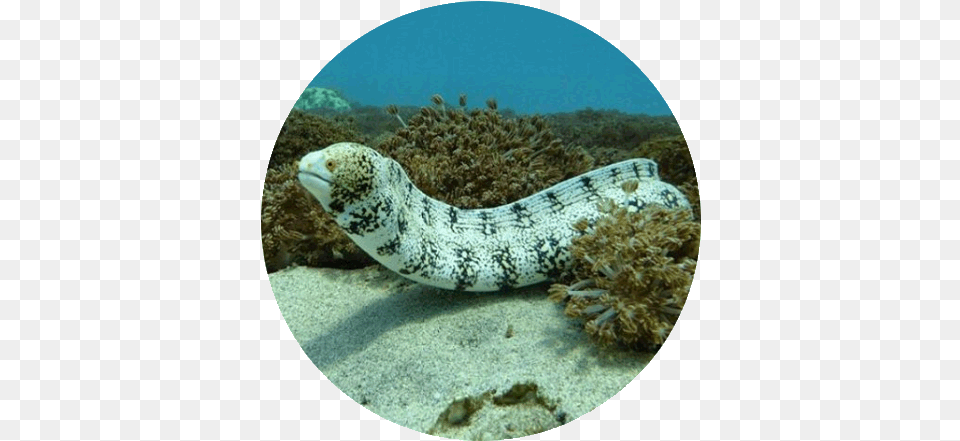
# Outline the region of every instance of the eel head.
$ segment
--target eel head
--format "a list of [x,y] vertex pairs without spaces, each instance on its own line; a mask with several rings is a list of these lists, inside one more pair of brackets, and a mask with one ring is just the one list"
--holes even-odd
[[375,189],[378,165],[384,158],[371,148],[355,143],[343,142],[330,145],[323,149],[309,153],[300,160],[298,177],[303,186],[319,201],[326,211],[336,215],[341,213],[350,206],[366,201]]

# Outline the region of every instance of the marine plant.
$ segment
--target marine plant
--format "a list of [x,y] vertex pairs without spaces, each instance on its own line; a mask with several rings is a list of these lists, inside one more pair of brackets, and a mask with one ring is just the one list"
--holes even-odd
[[273,150],[266,175],[261,206],[261,235],[263,250],[268,272],[276,271],[292,264],[315,266],[358,266],[374,262],[349,239],[309,193],[304,190],[297,180],[297,163],[303,155],[320,147],[341,141],[363,142],[365,138],[347,124],[293,109],[281,129]]
[[586,146],[587,151],[593,156],[598,166],[606,165],[632,158],[640,157],[651,159],[658,163],[661,179],[678,187],[691,203],[695,219],[700,219],[699,195],[694,166],[687,143],[675,118],[671,115],[633,115],[614,110],[595,110],[590,108],[573,112],[552,114],[547,117],[555,133],[567,142]]
[[658,163],[660,179],[678,186],[689,183],[696,183],[696,175],[694,166],[686,140],[682,135],[664,137],[657,137],[642,143],[633,151],[635,155],[653,160]]
[[[423,107],[391,136],[372,146],[402,164],[415,185],[428,195],[461,208],[488,208],[516,201],[563,180],[593,169],[594,161],[582,148],[565,144],[553,134],[545,119],[538,115],[527,117],[505,118],[497,110],[496,99],[488,99],[486,109],[466,110],[466,95],[460,96],[458,108],[448,107],[440,95],[432,95],[433,106]],[[388,107],[388,112],[395,112],[395,107]]]
[[661,115],[629,114],[615,110],[595,110],[590,108],[573,112],[551,114],[547,117],[556,134],[568,142],[590,147],[592,154],[594,149],[614,149],[618,150],[638,145],[651,139],[682,135],[680,127],[673,115]]
[[687,142],[681,134],[673,136],[658,136],[634,146],[611,148],[599,148],[590,150],[599,165],[603,165],[637,157],[647,158],[657,162],[658,166],[660,179],[672,184],[682,191],[690,203],[696,220],[700,220],[700,208],[698,187],[694,165]]
[[366,138],[351,125],[349,121],[334,119],[305,112],[294,108],[288,115],[281,129],[271,155],[269,167],[274,168],[285,166],[291,162],[298,161],[305,154],[327,145],[341,141],[365,142]]
[[312,266],[361,266],[374,263],[343,231],[315,200],[299,183],[296,177],[298,168],[294,161],[284,166],[268,168],[265,180],[261,210],[261,233],[263,249],[268,272],[273,272],[293,264]]
[[697,178],[694,166],[687,142],[682,135],[666,137],[658,137],[640,144],[634,152],[636,156],[651,159],[658,163],[660,178],[665,181],[673,184],[684,193],[690,203],[695,220],[700,220],[700,201]]
[[566,301],[565,312],[568,316],[585,319],[585,332],[603,346],[618,345],[637,350],[650,350],[663,343],[672,330],[686,301],[696,266],[699,247],[700,227],[688,209],[668,209],[658,205],[650,205],[639,211],[633,212],[606,200],[600,207],[605,215],[591,225],[583,219],[574,226],[585,233],[574,240],[571,246],[574,262],[569,284],[553,284],[549,289],[549,297],[558,303]]

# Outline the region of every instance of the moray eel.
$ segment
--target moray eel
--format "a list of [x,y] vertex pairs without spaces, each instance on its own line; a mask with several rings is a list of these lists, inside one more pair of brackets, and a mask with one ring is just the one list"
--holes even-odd
[[607,166],[564,181],[535,194],[506,205],[485,209],[460,209],[427,196],[413,184],[400,164],[368,147],[354,143],[338,143],[303,156],[299,164],[299,180],[358,246],[387,268],[411,280],[443,289],[474,291],[492,291],[525,286],[556,278],[571,265],[572,257],[568,249],[572,239],[582,233],[572,225],[585,217],[590,224],[602,215],[598,204],[606,198],[629,208],[639,209],[648,204],[660,204],[667,207],[690,207],[682,192],[659,179],[656,162],[646,159],[632,159]]

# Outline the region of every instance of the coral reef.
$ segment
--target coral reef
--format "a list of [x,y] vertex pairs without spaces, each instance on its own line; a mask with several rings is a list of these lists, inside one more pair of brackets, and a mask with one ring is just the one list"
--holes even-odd
[[341,94],[334,90],[325,88],[307,87],[294,105],[295,109],[307,110],[312,109],[332,109],[338,111],[347,111],[351,109],[351,105]]
[[[335,120],[345,119],[363,135],[370,140],[385,134],[392,135],[394,131],[405,124],[402,117],[411,115],[419,111],[419,107],[411,106],[393,106],[398,114],[390,113],[391,105],[386,108],[378,106],[356,105],[348,112],[339,112],[328,109],[313,109],[305,112]],[[364,145],[372,146],[376,145],[372,142]]]
[[629,150],[630,157],[642,157],[651,159],[658,163],[659,173],[661,179],[674,185],[683,192],[691,204],[695,219],[700,220],[700,201],[695,169],[686,140],[682,135],[667,137],[660,137],[644,142],[634,149]]
[[354,128],[348,118],[335,118],[323,117],[294,109],[289,114],[281,129],[271,155],[269,167],[276,168],[285,166],[291,162],[299,161],[305,154],[338,142],[347,141],[364,143],[367,139]]
[[[466,110],[466,95],[459,97],[460,108],[446,106],[442,96],[434,95],[431,100],[435,106],[422,108],[391,136],[373,147],[402,164],[415,184],[427,195],[462,208],[487,208],[506,204],[530,195],[563,180],[583,173],[593,168],[593,158],[581,148],[566,145],[551,132],[544,118],[539,116],[512,118],[505,118],[496,110],[497,104],[494,99],[487,100],[487,109]],[[391,107],[388,111],[395,116],[398,109]]]
[[594,158],[598,167],[637,157],[653,159],[658,164],[661,179],[678,187],[687,197],[691,203],[695,219],[700,220],[699,196],[694,166],[687,144],[673,115],[654,116],[626,114],[618,111],[586,109],[574,112],[554,114],[546,117],[555,133],[568,143],[583,145]]
[[313,266],[361,266],[375,262],[350,240],[343,231],[304,188],[300,185],[296,177],[298,168],[294,161],[284,166],[267,169],[261,208],[261,229],[263,249],[268,272],[273,272],[294,264]]
[[[467,109],[467,96],[461,94],[456,102],[448,103],[439,95],[431,96],[428,107],[389,107],[353,106],[347,114],[328,107],[319,107],[308,110],[293,109],[281,129],[270,160],[262,207],[262,238],[269,272],[294,263],[313,266],[360,266],[374,262],[354,245],[297,182],[295,170],[290,168],[305,154],[337,142],[350,141],[368,145],[393,158],[402,164],[415,184],[428,195],[462,208],[487,208],[509,203],[602,165],[633,157],[648,157],[658,162],[662,179],[675,185],[683,191],[693,206],[695,220],[699,218],[699,198],[694,170],[687,146],[673,118],[629,115],[614,111],[585,111],[547,116],[518,116],[509,110],[499,110],[495,99],[487,99],[483,109]],[[330,95],[308,88],[301,98],[315,94]],[[579,145],[589,145],[591,154]]]
[[686,140],[682,135],[666,137],[659,136],[633,146],[614,149],[598,149],[594,154],[598,162],[602,164],[608,164],[632,158],[641,157],[653,160],[658,164],[660,179],[678,186],[687,183],[696,183],[695,169]]
[[347,124],[293,109],[281,129],[273,150],[266,175],[261,208],[261,238],[268,272],[276,271],[294,263],[313,266],[340,266],[353,267],[373,263],[372,259],[360,250],[306,190],[299,183],[296,177],[298,160],[305,154],[339,141],[364,142],[364,137]]
[[572,241],[571,250],[575,259],[571,277],[575,284],[553,284],[549,289],[550,299],[559,302],[567,301],[565,314],[585,319],[585,331],[603,345],[615,344],[637,350],[651,350],[662,344],[670,333],[684,305],[693,279],[699,248],[700,227],[687,209],[667,209],[653,204],[637,212],[632,212],[609,201],[602,203],[603,216],[592,227],[584,220],[574,226],[585,233]]
[[656,138],[643,143],[635,150],[635,157],[643,157],[651,159],[658,163],[660,178],[665,181],[673,184],[684,193],[690,203],[695,220],[700,220],[700,201],[695,169],[686,140],[681,134],[677,136]]
[[627,148],[605,148],[593,149],[592,153],[600,166],[638,157],[648,158],[657,162],[661,180],[671,183],[683,192],[691,204],[695,219],[700,220],[700,201],[694,165],[686,140],[682,135],[664,137],[659,136],[635,146]]
[[546,117],[556,134],[566,142],[586,146],[591,153],[596,149],[621,149],[639,144],[654,138],[683,135],[673,115],[652,116],[648,115],[633,115],[614,110],[595,110],[590,108],[574,112],[553,114]]
[[685,196],[690,204],[694,221],[701,222],[701,207],[698,186],[697,182],[695,180],[692,182],[687,182],[682,184],[677,187]]

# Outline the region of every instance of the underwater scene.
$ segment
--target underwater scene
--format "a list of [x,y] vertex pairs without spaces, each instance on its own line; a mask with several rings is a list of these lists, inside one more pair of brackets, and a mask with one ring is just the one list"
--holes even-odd
[[697,267],[700,232],[699,195],[694,165],[680,127],[660,93],[632,61],[602,38],[574,22],[537,9],[504,3],[468,2],[428,8],[385,23],[348,46],[313,79],[294,104],[274,145],[263,188],[261,231],[265,263],[278,305],[294,337],[314,364],[346,395],[385,419],[420,432],[455,439],[508,439],[539,433],[575,420],[609,399],[635,378],[665,343],[680,317]]

